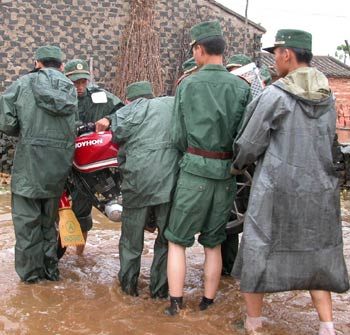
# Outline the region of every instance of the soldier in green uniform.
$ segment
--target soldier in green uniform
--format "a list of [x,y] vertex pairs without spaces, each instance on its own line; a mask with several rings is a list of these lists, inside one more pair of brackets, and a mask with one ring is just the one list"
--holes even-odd
[[272,81],[272,77],[270,72],[267,66],[263,64],[259,67],[259,71],[262,79],[265,86],[265,87],[271,85]]
[[333,164],[333,148],[337,117],[334,95],[324,74],[310,66],[312,58],[312,35],[305,31],[294,29],[282,29],[277,32],[274,45],[264,50],[274,54],[275,64],[279,79],[269,86],[248,106],[247,115],[234,146],[235,157],[232,166],[232,173],[238,173],[256,161],[256,165],[247,212],[244,223],[244,231],[237,258],[233,268],[232,275],[240,280],[240,288],[245,300],[247,315],[245,321],[246,332],[259,333],[263,325],[262,314],[264,293],[300,290],[309,290],[320,320],[319,335],[336,335],[332,319],[332,303],[331,292],[341,293],[349,290],[349,279],[343,252],[342,227],[340,207],[339,180]]
[[[113,113],[124,105],[121,100],[111,93],[96,86],[88,86],[89,82],[91,78],[87,62],[81,59],[75,59],[68,62],[65,66],[65,75],[73,82],[78,94],[78,100],[79,120],[83,123],[95,122],[96,128],[96,132],[108,130],[110,124],[110,120]],[[86,242],[87,239],[88,232],[92,227],[93,223],[91,215],[92,204],[88,196],[82,191],[78,185],[72,192],[72,208],[80,224]],[[85,246],[77,246],[77,254],[82,254]]]
[[200,306],[201,311],[206,309],[213,301],[219,283],[222,266],[221,251],[221,244],[226,238],[225,229],[229,216],[236,189],[235,178],[230,175],[230,167],[232,156],[232,145],[248,103],[251,99],[249,85],[227,71],[223,65],[223,54],[225,43],[218,21],[201,22],[191,28],[191,49],[200,70],[182,81],[176,91],[172,133],[174,144],[183,156],[179,164],[180,170],[170,216],[169,225],[165,231],[165,237],[169,240],[168,271],[170,306],[164,311],[170,315],[175,315],[182,306],[183,289],[186,270],[186,262],[185,249],[193,245],[195,234],[200,233],[198,240],[205,250],[204,283],[204,293]]
[[[225,241],[224,241],[221,246],[222,264],[223,262],[222,271],[222,275],[230,275],[233,267],[233,265],[237,255],[239,243],[239,237],[237,233],[233,234],[227,234]],[[241,67],[250,63],[252,63],[252,59],[250,57],[243,54],[237,54],[230,57],[227,62],[226,67],[227,71],[232,71],[237,68]],[[240,179],[240,176],[236,177]],[[245,80],[244,78],[241,79]]]
[[181,81],[193,73],[195,73],[198,69],[198,67],[193,57],[191,57],[182,64],[183,74],[177,81],[176,85],[179,85]]
[[12,196],[12,215],[16,239],[15,252],[15,268],[21,280],[31,283],[46,279],[55,281],[59,279],[58,260],[56,255],[57,235],[55,224],[58,214],[59,200],[63,191],[64,184],[70,170],[73,158],[75,141],[75,121],[77,117],[77,94],[72,82],[63,75],[62,53],[60,48],[53,46],[42,46],[35,52],[35,70],[19,79],[10,86],[0,98],[0,131],[10,136],[19,136],[13,165],[11,186]]
[[152,298],[164,298],[168,297],[167,266],[168,243],[164,236],[164,230],[168,222],[171,196],[176,181],[178,166],[178,152],[170,141],[170,132],[174,97],[163,97],[153,98],[151,84],[147,82],[137,82],[128,86],[126,92],[128,105],[118,110],[112,122],[113,139],[120,145],[118,154],[119,168],[122,175],[123,212],[122,217],[122,232],[119,244],[120,270],[118,275],[122,290],[133,297],[138,295],[137,285],[144,240],[144,229],[152,216],[158,228],[158,233],[154,247],[154,255],[150,277],[150,293]]
[[228,60],[226,67],[228,71],[231,71],[235,69],[243,66],[253,62],[251,58],[250,57],[243,54],[238,54],[231,56]]

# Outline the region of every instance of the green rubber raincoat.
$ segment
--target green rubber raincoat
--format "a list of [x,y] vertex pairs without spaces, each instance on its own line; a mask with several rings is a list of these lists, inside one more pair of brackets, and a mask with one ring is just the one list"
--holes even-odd
[[62,193],[65,181],[70,171],[73,158],[75,141],[75,123],[77,116],[77,98],[75,89],[72,82],[56,69],[46,68],[23,76],[10,86],[0,98],[0,131],[10,136],[18,136],[11,178],[12,202],[12,213],[16,237],[15,258],[15,264],[16,270],[22,280],[29,281],[36,281],[44,278],[56,280],[58,276],[56,249],[56,230],[54,222],[57,217],[59,199]]
[[242,241],[232,274],[241,279],[241,291],[259,293],[293,290],[324,290],[338,292],[344,292],[350,287],[345,262],[344,263],[338,180],[333,163],[332,150],[337,114],[335,108],[335,99],[329,88],[327,78],[314,68],[303,67],[294,71],[265,89],[263,93],[249,105],[247,116],[237,141],[234,146],[235,157],[233,167],[240,170],[257,160],[244,227]]

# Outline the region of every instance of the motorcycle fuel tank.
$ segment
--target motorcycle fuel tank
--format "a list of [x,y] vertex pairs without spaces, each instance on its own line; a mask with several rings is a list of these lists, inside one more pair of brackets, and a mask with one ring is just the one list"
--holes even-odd
[[117,155],[118,151],[118,145],[112,142],[112,135],[111,131],[106,131],[102,132],[94,132],[82,135],[76,138],[75,147],[75,151],[73,165],[78,171],[85,172],[91,172],[108,167],[118,167]]

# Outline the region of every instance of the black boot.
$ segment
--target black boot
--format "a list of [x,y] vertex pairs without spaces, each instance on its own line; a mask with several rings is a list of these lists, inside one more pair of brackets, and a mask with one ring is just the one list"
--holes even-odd
[[204,296],[203,296],[201,301],[199,305],[199,309],[202,311],[206,310],[208,307],[214,303],[214,299],[209,299]]
[[170,297],[170,306],[169,306],[164,310],[165,314],[169,315],[170,316],[176,316],[180,309],[182,309],[183,297]]

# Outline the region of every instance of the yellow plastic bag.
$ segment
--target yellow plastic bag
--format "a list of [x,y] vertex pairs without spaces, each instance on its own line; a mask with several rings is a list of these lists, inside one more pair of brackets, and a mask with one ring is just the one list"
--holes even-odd
[[68,207],[64,208],[59,208],[59,231],[61,242],[62,247],[70,246],[83,245],[85,244],[85,242],[81,229],[80,225],[74,213],[71,208]]

